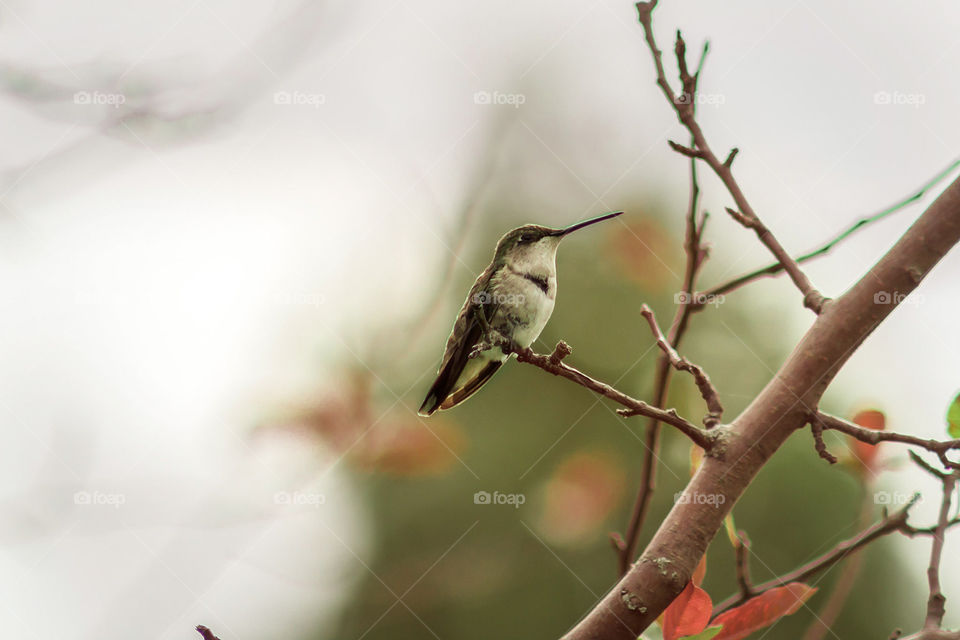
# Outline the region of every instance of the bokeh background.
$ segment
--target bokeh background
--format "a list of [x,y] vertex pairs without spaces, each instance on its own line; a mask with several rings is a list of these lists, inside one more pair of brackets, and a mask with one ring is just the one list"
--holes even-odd
[[[503,231],[526,222],[560,225],[616,208],[628,214],[566,240],[560,252],[558,308],[536,347],[546,352],[562,337],[575,348],[569,362],[639,398],[649,397],[657,352],[638,308],[648,302],[666,325],[681,283],[688,166],[665,142],[686,139],[654,84],[653,68],[631,1],[454,3],[431,0],[252,2],[209,0],[63,2],[0,1],[0,424],[0,629],[18,638],[193,638],[195,624],[209,625],[223,640],[558,637],[614,583],[615,564],[607,533],[624,527],[638,483],[643,422],[618,418],[609,404],[529,366],[508,365],[473,401],[426,421],[416,417],[456,311]],[[957,63],[960,8],[954,3],[844,5],[814,0],[778,3],[665,0],[654,18],[665,51],[680,27],[693,53],[709,37],[712,46],[701,83],[703,127],[717,150],[739,146],[736,173],[757,211],[791,251],[802,251],[911,192],[959,154]],[[937,487],[907,465],[903,449],[881,447],[880,462],[866,473],[855,460],[832,468],[815,456],[808,433],[797,433],[736,506],[737,525],[750,532],[757,581],[800,565],[857,531],[864,506],[877,518],[877,494],[895,504],[922,490],[914,522],[925,527],[936,513]],[[851,359],[825,397],[828,410],[848,416],[867,406],[884,410],[890,428],[944,438],[944,411],[960,385],[957,332],[959,256],[953,252]],[[767,279],[696,316],[683,352],[711,372],[732,419],[770,378],[812,319],[787,281]],[[827,638],[879,637],[923,622],[927,541],[890,538],[869,548],[848,605]],[[702,176],[712,254],[701,281],[707,286],[769,262],[763,246],[722,214],[729,200],[715,178]],[[836,296],[861,275],[920,213],[922,203],[870,228],[807,270],[822,290]],[[690,473],[687,443],[666,433],[657,495],[641,543],[648,538]],[[717,602],[734,592],[733,551],[722,534],[711,548],[706,587]],[[767,639],[800,637],[843,567],[816,578],[821,591],[801,611],[763,633]],[[703,406],[688,380],[677,378],[669,403],[696,419]],[[947,625],[960,626],[960,577],[946,570]],[[476,504],[476,492],[500,492],[517,504]],[[960,560],[957,537],[946,546],[945,568]]]

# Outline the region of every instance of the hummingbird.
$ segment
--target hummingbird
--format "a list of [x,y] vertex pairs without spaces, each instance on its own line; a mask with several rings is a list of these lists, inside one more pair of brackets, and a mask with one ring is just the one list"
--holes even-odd
[[430,416],[439,409],[445,410],[464,402],[486,383],[515,350],[528,348],[537,339],[552,314],[557,290],[556,255],[560,241],[569,234],[590,225],[621,215],[620,211],[605,214],[558,229],[530,224],[509,231],[498,241],[492,261],[480,275],[470,290],[448,338],[437,376],[418,411],[421,416]]

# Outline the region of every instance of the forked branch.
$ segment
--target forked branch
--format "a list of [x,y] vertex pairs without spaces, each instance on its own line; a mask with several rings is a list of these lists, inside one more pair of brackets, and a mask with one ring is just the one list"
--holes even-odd
[[718,392],[702,368],[680,356],[664,335],[657,323],[653,311],[645,303],[641,308],[641,314],[646,318],[658,346],[667,358],[670,364],[679,371],[685,371],[691,374],[708,408],[708,414],[704,417],[703,422],[706,428],[711,428],[721,421],[723,412],[723,407],[720,401]]
[[675,111],[680,122],[690,133],[693,143],[689,148],[671,141],[671,147],[686,156],[703,160],[722,181],[737,206],[738,221],[746,227],[753,229],[759,239],[771,252],[804,296],[804,306],[819,314],[824,304],[824,296],[816,289],[803,271],[758,216],[745,196],[732,171],[732,163],[735,152],[731,151],[725,160],[720,160],[710,147],[695,115],[696,96],[687,90],[691,87],[696,87],[697,78],[691,75],[687,69],[684,40],[678,30],[675,50],[684,93],[678,96],[666,79],[662,59],[662,54],[656,42],[652,26],[652,12],[657,4],[657,0],[636,3],[639,20],[644,29],[646,41],[654,59],[658,85]]
[[947,458],[946,453],[951,450],[960,449],[960,440],[949,440],[941,441],[930,439],[925,439],[909,435],[893,432],[868,429],[834,416],[818,411],[811,415],[811,424],[817,423],[818,428],[839,431],[865,443],[875,445],[881,442],[895,442],[920,447],[936,454],[946,468],[958,468],[958,464],[951,461]]

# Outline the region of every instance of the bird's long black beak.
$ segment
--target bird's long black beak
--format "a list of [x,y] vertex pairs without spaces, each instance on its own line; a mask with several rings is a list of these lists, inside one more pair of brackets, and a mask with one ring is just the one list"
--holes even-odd
[[623,211],[607,213],[574,224],[562,229],[558,230],[557,235],[561,237],[580,229],[599,222],[621,215]]

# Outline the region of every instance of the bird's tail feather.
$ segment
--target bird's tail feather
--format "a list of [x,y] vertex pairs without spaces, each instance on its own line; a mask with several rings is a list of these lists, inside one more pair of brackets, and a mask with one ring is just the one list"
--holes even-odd
[[478,374],[467,382],[463,387],[454,391],[440,404],[440,409],[445,410],[462,403],[482,387],[502,365],[503,361],[493,360],[488,362]]
[[[419,415],[426,417],[431,415],[438,410],[446,410],[462,402],[472,395],[502,366],[503,362],[497,359],[476,365],[482,367],[479,371],[463,370],[453,366],[449,363],[439,374],[418,411]],[[466,375],[466,382],[459,389],[457,385],[464,379]]]
[[440,406],[452,389],[457,380],[449,361],[446,366],[440,371],[418,411],[419,416],[427,417],[433,414]]

